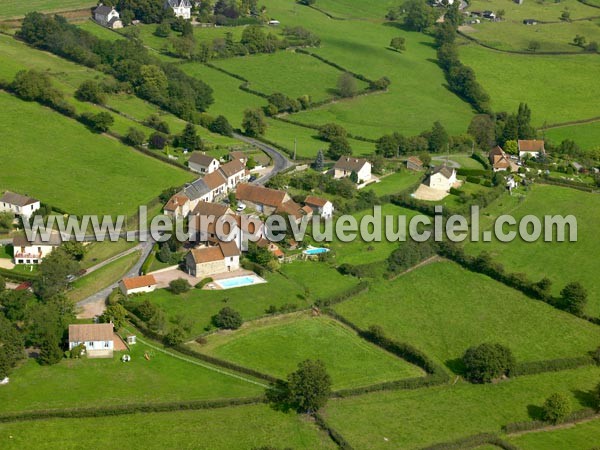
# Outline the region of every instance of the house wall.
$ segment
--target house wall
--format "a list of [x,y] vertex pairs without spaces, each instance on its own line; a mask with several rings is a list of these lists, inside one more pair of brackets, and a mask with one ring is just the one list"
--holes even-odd
[[157,286],[153,285],[149,286],[145,286],[138,288],[131,289],[127,290],[127,289],[122,281],[119,284],[119,285],[121,292],[125,295],[130,295],[140,293],[146,293],[153,292]]
[[11,212],[15,214],[19,214],[27,218],[29,218],[34,212],[40,208],[40,202],[36,202],[32,204],[21,207],[19,206],[4,202],[0,202],[0,212]]
[[188,163],[190,170],[191,170],[195,172],[203,174],[207,174],[211,173],[215,171],[220,167],[220,163],[215,159],[207,166],[202,165],[191,162]]
[[449,190],[453,183],[452,184],[451,180],[446,178],[442,175],[438,173],[431,176],[429,185],[431,188],[443,190]]
[[54,250],[54,246],[48,245],[31,245],[33,246],[19,247],[13,247],[13,256],[15,264],[38,264],[49,254]]
[[191,17],[191,9],[189,8],[182,7],[178,7],[176,8],[172,8],[175,16],[177,17],[181,17],[184,19],[190,19]]
[[369,181],[371,178],[371,165],[370,163],[366,163],[361,170],[357,173],[359,180],[365,181]]
[[[114,341],[110,340],[111,341],[89,341],[83,342],[85,347],[87,356],[92,358],[111,357],[113,356],[114,346]],[[83,343],[79,342],[69,341],[69,350]]]

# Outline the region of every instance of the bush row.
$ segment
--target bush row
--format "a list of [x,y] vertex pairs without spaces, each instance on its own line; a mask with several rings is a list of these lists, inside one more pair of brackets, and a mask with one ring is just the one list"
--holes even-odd
[[334,295],[321,299],[317,299],[315,302],[316,305],[320,307],[326,307],[334,305],[342,302],[355,296],[359,295],[368,291],[369,289],[369,281],[362,281],[355,286],[348,289],[342,293]]
[[[539,429],[547,427],[550,423],[540,420],[529,421],[510,423],[502,427],[502,430],[507,433],[514,433]],[[570,414],[562,423],[570,423],[593,417],[597,414],[597,411],[591,408],[583,408],[585,409],[578,410]]]
[[470,448],[477,448],[486,444],[495,446],[505,450],[518,450],[518,448],[512,444],[503,440],[499,437],[493,434],[485,433],[473,435],[450,442],[435,444],[424,448],[421,450],[458,450]]
[[443,371],[435,374],[431,374],[421,377],[407,378],[389,382],[385,382],[361,387],[345,389],[333,392],[331,397],[342,398],[366,394],[368,393],[395,390],[411,390],[436,386],[447,383],[449,380],[448,376]]
[[363,81],[371,85],[375,82],[374,81],[361,74],[356,73],[338,64],[319,55],[304,49],[296,49],[295,52],[311,56],[319,60],[324,63],[333,67],[340,71],[345,72],[351,74],[355,78],[359,80]]
[[545,184],[554,185],[562,187],[567,187],[576,189],[587,192],[593,192],[597,190],[592,186],[585,183],[569,180],[556,178],[547,176],[537,178],[538,182]]
[[38,276],[37,274],[29,273],[15,272],[15,271],[3,268],[0,268],[0,275],[9,280],[20,282],[33,281],[37,280]]
[[482,177],[491,178],[492,174],[489,170],[479,169],[474,169],[462,168],[462,167],[457,169],[457,175],[464,176]]
[[236,406],[264,403],[265,397],[250,397],[248,398],[239,398],[212,400],[204,400],[156,403],[148,403],[132,404],[98,407],[27,411],[16,413],[0,415],[0,423],[58,418],[73,418],[96,417],[123,415],[137,413],[147,413],[192,410],[213,409]]
[[554,372],[577,368],[584,366],[591,365],[595,363],[591,356],[579,356],[581,357],[566,358],[518,363],[511,372],[511,376],[532,375],[547,372]]
[[327,424],[323,417],[318,414],[319,413],[314,413],[313,416],[316,425],[323,430],[328,433],[329,437],[338,445],[339,449],[344,450],[352,450],[353,448],[340,433]]
[[159,247],[158,243],[155,243],[152,248],[152,250],[144,261],[139,272],[143,275],[147,274],[152,263],[154,261],[156,252],[158,252],[159,248]]
[[472,158],[477,161],[485,167],[486,169],[491,170],[491,165],[488,158],[483,156],[479,153],[472,153]]

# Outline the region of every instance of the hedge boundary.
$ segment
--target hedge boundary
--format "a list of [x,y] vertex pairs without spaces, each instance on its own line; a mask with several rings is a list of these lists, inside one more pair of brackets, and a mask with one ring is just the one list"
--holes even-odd
[[470,448],[475,448],[487,444],[496,446],[504,450],[518,450],[518,447],[502,439],[497,435],[488,433],[482,433],[458,439],[454,441],[435,444],[422,448],[422,450],[458,450]]
[[[539,430],[551,426],[551,424],[547,422],[539,420],[531,420],[533,421],[516,422],[507,424],[502,427],[502,431],[508,434],[513,434],[528,431]],[[578,422],[583,420],[592,418],[597,416],[600,417],[600,416],[596,410],[592,408],[585,408],[572,412],[561,424],[561,425]]]
[[347,440],[336,430],[329,425],[322,416],[317,413],[311,414],[315,421],[315,424],[321,429],[327,433],[334,443],[338,445],[341,450],[353,450],[353,448]]

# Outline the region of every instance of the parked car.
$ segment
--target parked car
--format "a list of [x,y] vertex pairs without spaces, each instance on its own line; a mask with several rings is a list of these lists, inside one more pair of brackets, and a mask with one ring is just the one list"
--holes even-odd
[[238,203],[237,210],[236,208],[237,212],[241,212],[245,210],[246,209],[246,205],[242,203]]

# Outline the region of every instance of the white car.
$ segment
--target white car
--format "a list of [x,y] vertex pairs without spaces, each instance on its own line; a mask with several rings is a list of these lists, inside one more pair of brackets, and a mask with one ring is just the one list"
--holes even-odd
[[236,210],[238,211],[236,212],[241,212],[245,210],[246,209],[246,205],[242,203],[239,203]]

